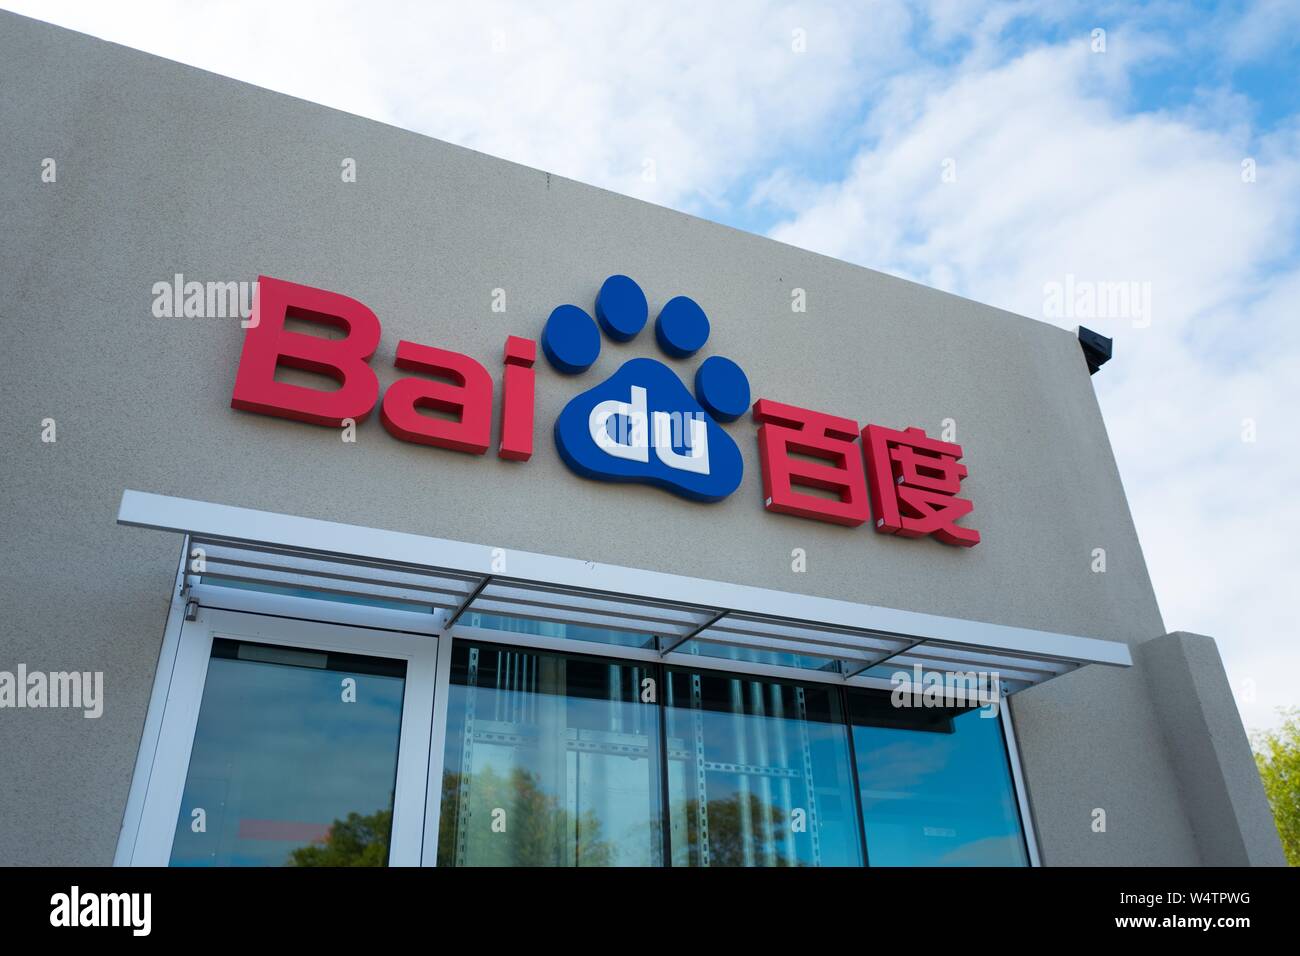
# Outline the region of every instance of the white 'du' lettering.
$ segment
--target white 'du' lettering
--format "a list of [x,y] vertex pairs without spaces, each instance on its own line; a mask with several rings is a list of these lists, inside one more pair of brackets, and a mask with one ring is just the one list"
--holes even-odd
[[[589,434],[599,449],[612,456],[642,463],[649,463],[650,435],[648,431],[647,396],[645,387],[632,386],[630,401],[607,400],[597,404],[589,415]],[[707,423],[701,416],[688,413],[670,413],[655,411],[653,415],[653,443],[657,457],[666,467],[698,474],[709,474]],[[689,453],[680,454],[674,450],[674,423],[680,435],[682,420],[690,421]],[[611,434],[609,423],[612,418],[618,422],[618,436]]]
[[[631,386],[631,402],[623,402],[613,399],[601,402],[592,409],[589,418],[589,432],[592,439],[600,449],[611,456],[644,463],[649,462],[649,448],[646,410],[647,406],[646,389],[638,386]],[[609,420],[616,416],[623,427],[619,427],[620,437],[629,437],[629,442],[617,441],[608,428]]]
[[[654,429],[654,444],[656,455],[662,463],[671,468],[699,474],[709,474],[709,465],[706,422],[700,417],[687,413],[668,413],[657,411],[652,414]],[[680,423],[684,418],[690,422],[689,454],[678,454],[673,447],[673,430],[674,422]],[[677,432],[682,433],[678,423]]]

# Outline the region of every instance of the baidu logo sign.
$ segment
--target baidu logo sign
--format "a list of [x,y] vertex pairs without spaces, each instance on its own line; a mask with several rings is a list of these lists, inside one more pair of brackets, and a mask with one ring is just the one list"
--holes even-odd
[[[597,404],[588,415],[588,430],[590,438],[603,453],[616,457],[649,465],[650,444],[647,423],[647,389],[639,385],[631,385],[631,402],[608,399]],[[668,468],[708,475],[710,471],[706,424],[702,412],[668,412],[655,410],[653,414],[654,451],[658,461]],[[683,419],[690,424],[690,439],[683,453],[676,450],[682,444]]]
[[[236,409],[340,429],[343,442],[355,441],[356,426],[378,408],[382,426],[398,440],[483,456],[495,444],[498,459],[527,463],[534,453],[537,341],[507,334],[501,356],[498,401],[492,373],[474,357],[408,340],[396,343],[394,366],[409,374],[389,384],[380,401],[379,379],[370,363],[383,333],[378,317],[358,299],[261,275],[229,404]],[[968,473],[962,446],[913,426],[898,430],[759,397],[752,407],[764,511],[852,527],[870,522],[877,533],[905,538],[930,537],[947,544],[970,548],[980,542],[980,532],[962,523],[974,506],[961,487]],[[728,358],[712,354],[698,365],[690,388],[664,360],[628,356],[612,374],[569,400],[553,425],[557,452],[573,472],[590,479],[651,485],[692,501],[717,502],[736,492],[745,474],[742,452],[723,426],[750,410],[750,384],[744,371]],[[637,283],[623,274],[606,278],[595,299],[594,317],[578,305],[559,305],[547,319],[539,344],[549,363],[564,376],[580,376],[594,366],[608,340],[615,352],[641,335],[649,319],[648,301]],[[696,301],[680,294],[663,305],[653,325],[660,352],[676,361],[696,355],[709,340],[710,322]],[[276,372],[284,366],[333,377],[339,387],[325,390],[280,380]],[[336,328],[343,336],[325,337],[288,328],[289,318]]]
[[[717,501],[736,491],[743,477],[743,461],[736,443],[718,423],[736,419],[749,408],[750,390],[746,375],[733,361],[713,355],[699,365],[693,394],[669,366],[653,358],[631,358],[607,379],[569,401],[555,423],[555,441],[560,454],[572,470],[587,478],[650,484],[694,500]],[[541,338],[542,351],[556,370],[573,376],[587,371],[600,356],[603,336],[617,342],[631,342],[647,324],[648,305],[641,288],[628,276],[616,275],[605,280],[596,299],[596,320],[578,306],[564,305],[552,311]],[[707,316],[693,300],[681,295],[665,304],[654,324],[660,350],[674,358],[688,358],[704,346],[710,331]]]

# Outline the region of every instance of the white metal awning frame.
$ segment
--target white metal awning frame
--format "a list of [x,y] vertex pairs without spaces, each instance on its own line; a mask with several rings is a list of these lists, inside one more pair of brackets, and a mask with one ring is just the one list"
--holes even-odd
[[[342,601],[379,602],[436,616],[436,632],[449,633],[469,613],[646,635],[648,644],[633,656],[675,661],[697,645],[757,652],[783,652],[827,661],[818,678],[858,684],[880,675],[880,669],[998,673],[1004,693],[1012,693],[1091,664],[1127,667],[1133,662],[1126,643],[980,622],[644,570],[127,490],[123,494],[117,520],[122,525],[187,534],[189,550],[203,549],[206,577],[257,588],[276,587],[323,593]],[[698,664],[728,669],[731,658],[692,656]],[[630,647],[601,645],[604,653],[631,653]],[[497,640],[507,644],[520,635],[497,631]]]

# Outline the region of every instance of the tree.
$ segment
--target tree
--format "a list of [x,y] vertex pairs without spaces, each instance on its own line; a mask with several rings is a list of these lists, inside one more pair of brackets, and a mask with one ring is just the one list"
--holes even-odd
[[381,867],[387,865],[393,812],[388,809],[364,816],[355,812],[349,813],[347,819],[335,821],[325,842],[320,845],[314,844],[291,851],[287,864],[291,866],[306,867]]
[[503,774],[488,766],[466,777],[446,770],[443,777],[443,810],[440,817],[439,865],[502,866],[610,866],[616,862],[616,845],[604,835],[601,819],[590,810],[574,815],[567,811],[555,795],[547,792],[538,776],[516,765]]
[[1271,731],[1258,731],[1252,735],[1252,744],[1264,788],[1270,804],[1288,862],[1292,866],[1300,866],[1300,709],[1280,709],[1283,721],[1279,729]]
[[[759,866],[770,851],[778,867],[791,865],[785,854],[796,838],[788,826],[788,814],[781,806],[765,805],[757,794],[748,795],[749,827],[745,827],[742,798],[739,793],[726,798],[716,798],[706,802],[709,862],[710,867],[739,867],[745,865],[745,847],[750,846],[751,859]],[[688,855],[692,865],[700,865],[701,857],[699,842],[699,801],[692,799],[685,803],[685,835]],[[793,865],[805,865],[797,860]]]

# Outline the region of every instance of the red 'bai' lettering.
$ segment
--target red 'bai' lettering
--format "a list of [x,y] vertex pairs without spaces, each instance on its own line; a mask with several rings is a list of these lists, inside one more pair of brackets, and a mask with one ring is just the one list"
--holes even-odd
[[[252,319],[245,336],[231,403],[237,409],[333,427],[367,419],[379,397],[379,381],[369,362],[381,339],[381,325],[374,312],[360,302],[344,295],[260,275],[254,299]],[[398,439],[475,454],[485,454],[490,444],[493,381],[485,366],[467,355],[403,340],[397,344],[395,367],[435,377],[403,377],[391,385],[384,396],[379,416],[385,428]],[[499,458],[527,462],[533,451],[535,341],[510,335],[505,345]],[[340,383],[339,389],[329,391],[278,381],[274,378],[280,366],[324,374]],[[343,330],[342,338],[327,338],[286,329],[289,318],[321,323]],[[420,414],[421,407],[452,414],[449,419]]]

